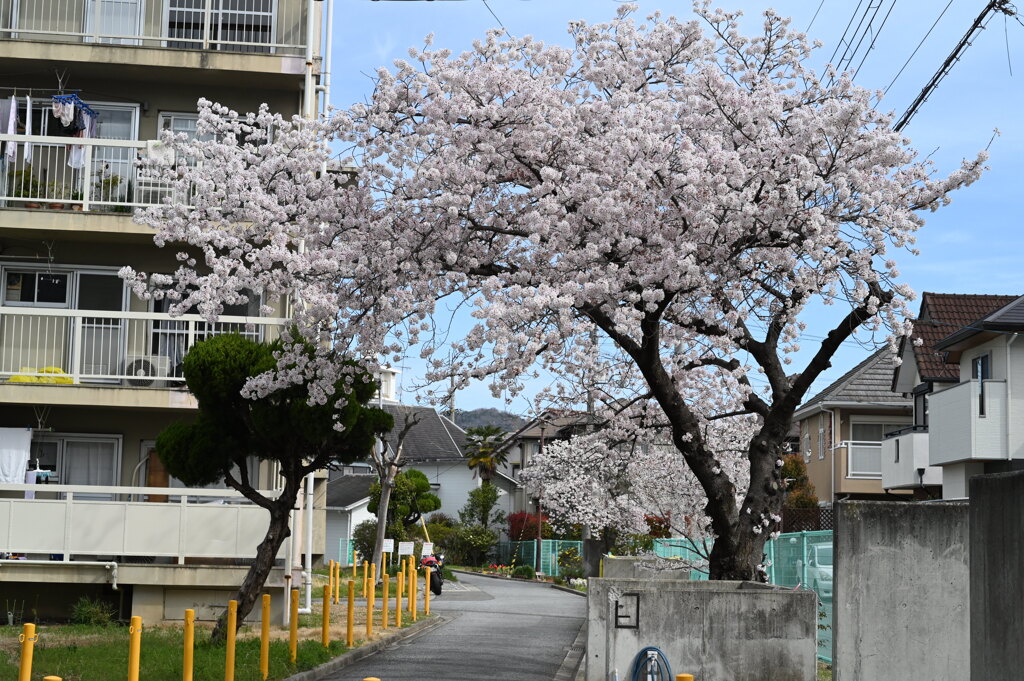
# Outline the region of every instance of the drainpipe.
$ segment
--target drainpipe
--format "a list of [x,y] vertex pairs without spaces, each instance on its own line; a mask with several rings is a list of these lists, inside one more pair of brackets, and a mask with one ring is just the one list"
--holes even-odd
[[330,90],[330,84],[332,65],[332,51],[331,47],[333,32],[333,10],[334,0],[323,0],[326,7],[326,33],[322,48],[322,69],[321,78],[322,84],[317,86],[317,90],[323,93],[323,105],[320,111],[326,111],[329,104]]
[[836,445],[835,444],[836,437],[835,422],[835,411],[819,406],[819,413],[824,412],[829,413],[830,417],[830,428],[828,448],[829,448],[831,470],[830,477],[830,505],[834,502],[836,496],[835,471]]
[[1013,333],[1007,343],[1006,358],[1006,393],[1007,401],[1005,419],[1005,424],[1007,451],[1007,460],[1013,460],[1012,433],[1012,420],[1011,416],[1012,404],[1012,377],[1011,364],[1012,360],[1011,347],[1018,337],[1019,333]]
[[312,554],[313,532],[313,488],[314,484],[313,473],[309,473],[306,477],[305,532],[306,536],[305,559],[303,577],[305,592],[305,606],[298,611],[302,614],[312,613]]
[[303,116],[310,120],[314,118],[314,103],[316,96],[315,88],[313,82],[313,37],[315,29],[315,14],[313,10],[313,0],[307,0],[305,67],[305,77],[303,99]]

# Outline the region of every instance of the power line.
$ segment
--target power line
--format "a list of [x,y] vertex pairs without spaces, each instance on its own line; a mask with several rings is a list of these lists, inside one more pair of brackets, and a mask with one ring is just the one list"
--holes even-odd
[[954,1],[950,0],[949,1],[938,17],[915,48],[911,54],[887,87],[884,89],[883,94],[886,94],[903,72],[913,58],[917,53]]
[[495,13],[488,3],[488,0],[483,0],[483,3],[488,10],[501,27],[504,29],[505,27],[501,20]]
[[805,31],[805,33],[809,32],[815,21],[821,9],[824,4],[825,0],[821,0],[821,1]]
[[867,50],[854,73],[853,78],[855,79],[859,73],[869,55],[874,48],[878,37],[884,29],[884,27],[896,4],[896,0],[893,0],[888,11],[870,43]]

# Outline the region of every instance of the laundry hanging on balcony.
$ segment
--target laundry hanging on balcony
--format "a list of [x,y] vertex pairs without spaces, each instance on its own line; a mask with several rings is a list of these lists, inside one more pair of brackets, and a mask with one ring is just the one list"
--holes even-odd
[[32,434],[31,429],[25,428],[0,428],[0,483],[24,483],[29,460]]
[[[6,133],[12,135],[17,134],[17,106],[16,97],[12,95],[6,109],[7,113],[6,120],[0,117],[0,123],[6,123],[5,127],[0,129],[4,129]],[[16,160],[17,148],[17,143],[13,140],[7,142],[5,153],[8,161],[12,163]]]
[[[52,96],[50,128],[55,135],[90,139],[95,137],[98,114],[75,94],[60,94]],[[71,145],[68,160],[68,166],[77,169],[84,167],[84,145]]]

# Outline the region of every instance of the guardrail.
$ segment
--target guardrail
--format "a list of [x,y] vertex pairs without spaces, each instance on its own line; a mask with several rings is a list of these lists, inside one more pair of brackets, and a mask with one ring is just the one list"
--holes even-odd
[[13,3],[0,3],[0,39],[51,41],[72,38],[79,42],[197,50],[298,55],[304,54],[306,43],[306,15],[310,8],[310,0],[248,0],[241,2],[226,0],[74,0],[19,0]]
[[287,320],[276,318],[225,316],[212,324],[198,315],[170,316],[164,313],[121,312],[0,306],[0,377],[14,383],[29,383],[119,385],[135,387],[171,387],[185,384],[180,365],[186,352],[198,342],[212,336],[237,332],[256,341],[268,340]]
[[[269,513],[233,490],[48,484],[0,484],[0,542],[0,553],[60,556],[62,561],[69,562],[72,556],[126,556],[173,557],[182,565],[187,558],[253,559],[269,525]],[[131,499],[151,496],[166,498],[170,501],[135,501]],[[36,498],[27,499],[15,496],[33,491]],[[275,497],[278,491],[260,491],[263,496]]]

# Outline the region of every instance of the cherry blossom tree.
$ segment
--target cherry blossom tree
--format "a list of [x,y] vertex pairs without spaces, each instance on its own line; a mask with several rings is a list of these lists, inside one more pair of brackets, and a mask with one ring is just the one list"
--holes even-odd
[[[284,349],[279,368],[250,381],[246,393],[258,396],[302,381],[314,403],[325,400],[340,376],[329,351],[390,361],[415,347],[432,365],[428,378],[457,389],[487,376],[497,394],[516,395],[539,366],[573,384],[617,374],[621,382],[604,381],[616,428],[630,428],[644,447],[612,448],[590,436],[578,448],[597,469],[621,458],[633,477],[661,477],[659,491],[687,496],[716,542],[709,558],[712,579],[753,579],[785,494],[778,464],[794,412],[842,342],[859,331],[903,334],[909,288],[900,283],[892,251],[911,251],[925,211],[948,203],[950,193],[980,177],[984,154],[942,177],[913,151],[866,91],[830,70],[819,76],[806,65],[814,48],[769,10],[757,35],[743,36],[736,16],[698,3],[691,22],[656,15],[637,22],[626,5],[610,23],[571,23],[569,49],[493,31],[463,55],[427,46],[379,73],[371,99],[317,121],[284,120],[266,110],[243,116],[204,101],[198,129],[216,142],[174,140],[179,162],[153,171],[174,187],[177,201],[144,212],[137,218],[157,229],[156,243],[180,248],[180,268],[171,274],[122,273],[144,295],[170,298],[174,312],[195,306],[209,318],[255,291],[298,299],[293,316],[303,336],[325,350],[311,359]],[[437,302],[449,297],[472,305],[476,326],[446,346],[435,326]],[[837,307],[839,320],[795,367],[805,309],[820,302]],[[330,145],[343,145],[359,170],[353,177],[324,172]],[[741,445],[722,448],[721,432],[732,432]],[[580,467],[565,456],[556,476]]]

